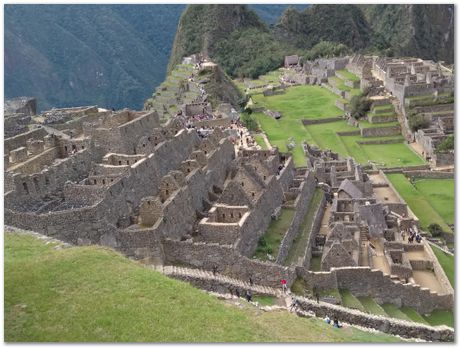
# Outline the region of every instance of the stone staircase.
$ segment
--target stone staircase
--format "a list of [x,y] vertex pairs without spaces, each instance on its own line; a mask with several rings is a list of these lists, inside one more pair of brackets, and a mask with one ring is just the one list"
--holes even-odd
[[369,237],[367,228],[361,228],[360,231],[360,245],[359,262],[359,266],[369,266],[368,255],[368,247]]
[[233,287],[240,290],[242,297],[244,294],[241,290],[245,291],[250,290],[254,294],[267,295],[277,297],[282,296],[282,290],[254,284],[252,285],[248,282],[216,273],[216,276],[212,272],[200,269],[189,268],[174,266],[162,266],[158,265],[156,266],[151,266],[151,268],[167,276],[187,281],[200,281],[200,283],[218,283],[226,287]]

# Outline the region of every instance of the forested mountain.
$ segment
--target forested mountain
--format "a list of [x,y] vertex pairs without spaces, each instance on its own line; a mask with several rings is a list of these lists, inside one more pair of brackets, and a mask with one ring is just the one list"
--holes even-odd
[[[97,104],[101,106],[118,108],[127,107],[138,109],[142,107],[144,99],[164,80],[175,34],[180,16],[186,5],[5,5],[5,41],[5,97],[10,98],[22,95],[37,96],[39,109],[44,110],[53,107]],[[250,5],[268,22],[273,23],[288,5]]]
[[182,55],[205,50],[232,76],[257,76],[280,65],[285,54],[299,53],[312,57],[330,52],[344,52],[348,49],[381,54],[413,55],[431,59],[453,62],[454,23],[452,5],[295,5],[277,5],[264,4],[260,5],[102,5],[5,5],[4,37],[5,77],[5,97],[10,98],[22,95],[37,96],[40,111],[53,107],[97,104],[101,106],[118,108],[125,107],[140,109],[146,97],[164,80],[169,59],[170,66],[178,62]]

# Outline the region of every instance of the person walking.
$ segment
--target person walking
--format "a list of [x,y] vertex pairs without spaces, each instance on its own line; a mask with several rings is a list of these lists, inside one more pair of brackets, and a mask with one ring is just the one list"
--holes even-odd
[[246,294],[246,298],[248,302],[251,302],[252,300],[252,292],[249,290],[247,290]]
[[282,278],[284,279],[281,279],[282,290],[285,295],[287,291],[287,283],[286,279]]

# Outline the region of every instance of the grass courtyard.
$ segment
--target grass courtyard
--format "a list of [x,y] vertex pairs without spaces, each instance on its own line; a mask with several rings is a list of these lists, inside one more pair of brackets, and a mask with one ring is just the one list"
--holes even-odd
[[452,232],[448,224],[454,222],[454,212],[455,206],[454,193],[454,179],[424,179],[416,180],[413,185],[407,177],[402,174],[396,173],[387,174],[388,178],[403,198],[420,221],[421,226],[425,231],[430,223],[436,223],[440,225],[445,232]]
[[[113,250],[97,246],[71,248],[56,250],[56,243],[47,243],[32,236],[5,233],[4,286],[4,338],[6,342],[252,342],[399,342],[399,338],[379,333],[363,331],[350,327],[340,330],[335,329],[316,318],[301,318],[286,311],[264,312],[241,300],[239,307],[219,300],[186,283],[166,277],[126,258]],[[259,302],[272,303],[272,299],[261,297]]]
[[[287,145],[291,137],[295,141],[295,146],[292,151],[294,161],[297,166],[304,166],[306,162],[302,147],[302,141],[317,145],[323,149],[329,149],[336,152],[345,157],[351,156],[360,163],[365,165],[371,162],[380,167],[393,167],[410,166],[424,164],[424,160],[406,145],[402,136],[362,137],[358,135],[339,135],[338,132],[358,131],[360,129],[348,125],[345,120],[341,120],[322,124],[304,125],[301,121],[305,119],[318,119],[342,116],[343,112],[334,105],[339,96],[320,86],[297,86],[288,88],[286,94],[265,97],[261,95],[252,96],[254,107],[264,107],[270,110],[280,111],[282,115],[281,119],[277,120],[262,113],[254,113],[253,117],[257,120],[261,129],[266,133],[271,145],[279,147],[280,151],[284,152],[288,151]],[[397,141],[396,143],[386,144],[365,144],[364,142],[389,139]]]

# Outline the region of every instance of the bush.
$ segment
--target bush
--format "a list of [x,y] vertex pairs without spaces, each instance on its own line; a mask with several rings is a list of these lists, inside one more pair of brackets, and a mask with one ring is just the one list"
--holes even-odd
[[241,120],[245,127],[250,131],[258,131],[258,125],[255,119],[250,115],[252,113],[252,109],[250,112],[246,112],[241,114]]
[[455,144],[454,139],[454,135],[450,135],[440,143],[438,145],[436,148],[436,153],[448,152],[449,151],[454,150]]
[[305,53],[304,57],[308,60],[313,60],[317,58],[326,57],[331,57],[342,56],[351,53],[351,50],[344,44],[327,41],[321,41]]
[[370,111],[371,103],[369,99],[367,99],[366,95],[358,95],[360,96],[355,96],[351,98],[350,103],[350,112],[352,116],[353,117],[358,120],[359,119],[365,117],[368,112]]
[[430,121],[425,117],[422,115],[417,115],[409,117],[409,127],[413,133],[420,129],[426,128],[430,125]]
[[443,231],[440,225],[436,223],[433,223],[428,226],[428,230],[434,238],[435,237],[440,237],[443,232]]

